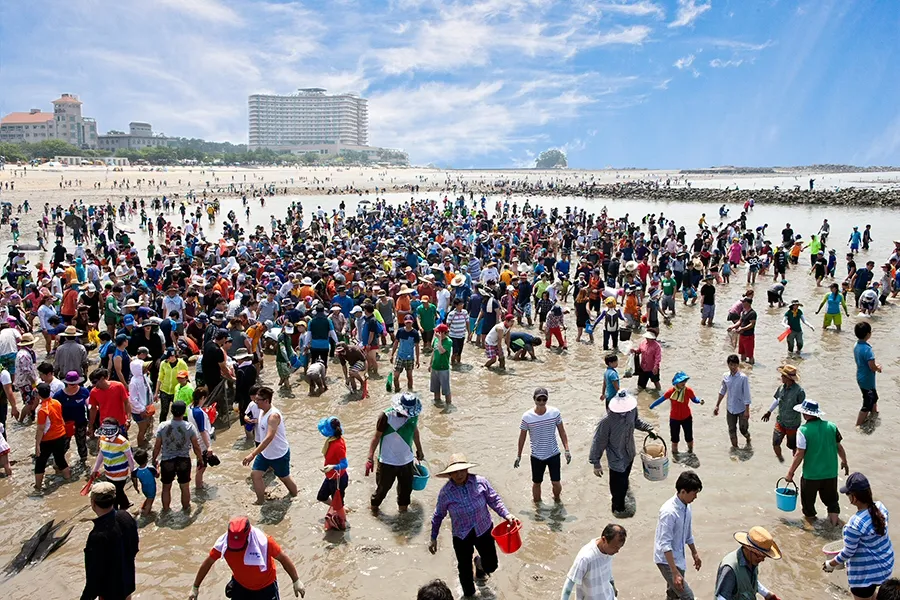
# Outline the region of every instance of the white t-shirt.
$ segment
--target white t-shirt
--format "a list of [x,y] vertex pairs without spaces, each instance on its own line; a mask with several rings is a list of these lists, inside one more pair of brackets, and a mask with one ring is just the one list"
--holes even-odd
[[560,411],[556,407],[547,406],[544,414],[539,415],[532,409],[523,413],[520,429],[529,432],[531,448],[531,456],[542,461],[561,453],[556,438],[557,426],[562,423]]
[[[259,408],[253,400],[248,405],[248,406],[245,412],[245,416],[258,421],[261,412]],[[254,439],[256,443],[260,443],[262,439],[258,425],[254,424]]]
[[579,551],[571,568],[567,575],[568,579],[575,583],[575,600],[615,600],[615,595],[612,583],[612,556],[604,554],[600,551],[597,545],[598,540],[594,539],[583,547]]

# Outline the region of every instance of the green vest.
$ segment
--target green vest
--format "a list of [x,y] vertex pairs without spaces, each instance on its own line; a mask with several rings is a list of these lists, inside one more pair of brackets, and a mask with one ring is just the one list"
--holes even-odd
[[806,449],[803,462],[803,469],[802,478],[809,480],[824,480],[838,477],[837,428],[833,423],[819,419],[805,422],[800,428],[800,431],[806,439]]
[[716,586],[717,589],[726,568],[731,570],[735,576],[736,586],[735,594],[730,600],[755,600],[758,586],[758,567],[752,567],[750,570],[740,563],[739,555],[742,551],[741,547],[726,555],[719,564]]
[[795,429],[799,428],[802,422],[802,415],[793,409],[795,405],[802,403],[805,398],[805,393],[798,383],[794,383],[788,388],[782,384],[776,392],[775,396],[779,402],[777,421],[786,428]]

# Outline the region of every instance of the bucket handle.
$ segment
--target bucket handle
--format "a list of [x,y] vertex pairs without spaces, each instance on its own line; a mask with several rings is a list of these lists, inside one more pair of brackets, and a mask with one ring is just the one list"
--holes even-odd
[[414,471],[418,470],[416,467],[423,464],[428,471],[430,475],[431,469],[429,464],[427,460],[424,459],[420,461],[418,459],[414,459]]
[[[661,441],[664,447],[664,456],[668,457],[668,450],[665,441],[662,436],[657,435],[657,440]],[[649,433],[644,439],[642,446],[642,450],[646,453],[646,444],[648,439],[651,439]]]
[[[787,486],[793,485],[796,496],[798,489],[795,483],[791,482],[789,482],[783,477],[779,479],[778,479],[776,483],[776,491],[780,489],[790,489]],[[779,485],[781,481],[785,481],[785,487],[783,488]]]

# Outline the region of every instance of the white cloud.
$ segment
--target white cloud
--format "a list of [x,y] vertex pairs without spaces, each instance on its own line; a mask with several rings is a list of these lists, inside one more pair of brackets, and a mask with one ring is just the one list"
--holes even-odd
[[704,4],[697,4],[696,0],[678,0],[678,7],[675,20],[668,25],[670,28],[681,27],[690,25],[700,16],[711,8],[711,1]]
[[636,16],[645,16],[652,15],[658,18],[665,18],[665,10],[658,4],[645,0],[640,1],[631,3],[598,3],[594,5],[598,10],[614,13]]
[[692,65],[695,59],[694,53],[689,55],[678,59],[673,65],[680,70],[686,69]]
[[640,25],[636,26],[623,27],[604,33],[599,33],[587,39],[585,45],[589,47],[611,45],[615,44],[630,45],[628,44],[638,45],[644,42],[650,34],[652,30],[650,27]]
[[759,44],[736,40],[717,38],[699,38],[696,42],[711,46],[723,48],[729,48],[738,51],[760,51],[775,44],[771,39]]
[[724,60],[716,58],[709,62],[709,66],[715,68],[719,68],[738,67],[744,63],[744,59],[738,59]]
[[239,25],[243,23],[243,19],[231,8],[221,3],[217,0],[157,0],[155,4],[163,6],[197,19],[210,22],[231,25]]

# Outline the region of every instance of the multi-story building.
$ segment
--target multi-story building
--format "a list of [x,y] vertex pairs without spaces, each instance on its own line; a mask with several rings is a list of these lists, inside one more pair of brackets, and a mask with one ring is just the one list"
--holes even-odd
[[79,148],[97,148],[97,127],[95,119],[82,115],[82,102],[73,94],[62,94],[60,98],[52,102],[54,109],[53,113],[45,113],[38,109],[32,109],[29,113],[19,112],[12,113],[0,119],[0,141],[9,142],[38,142],[53,139],[59,139]]
[[131,122],[129,125],[129,133],[113,130],[104,135],[98,136],[98,147],[102,150],[106,150],[114,152],[120,149],[138,149],[155,146],[167,146],[169,142],[170,138],[165,136],[153,133],[151,124],[142,122]]
[[368,115],[367,100],[354,94],[329,95],[322,88],[305,88],[292,95],[250,95],[249,100],[249,146],[251,150],[262,148],[286,151],[323,145],[334,145],[366,147],[368,142]]

